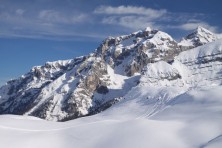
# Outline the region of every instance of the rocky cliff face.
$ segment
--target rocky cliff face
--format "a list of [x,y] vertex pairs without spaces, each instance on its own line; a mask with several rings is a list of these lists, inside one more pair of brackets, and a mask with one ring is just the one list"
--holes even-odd
[[[101,45],[92,53],[87,56],[79,57],[71,60],[61,61],[49,62],[42,66],[33,67],[31,71],[17,79],[9,81],[6,85],[0,88],[0,114],[10,114],[33,115],[47,120],[62,121],[77,118],[82,116],[91,115],[103,111],[124,98],[124,97],[132,88],[139,87],[145,83],[155,86],[160,83],[166,85],[161,81],[168,81],[170,85],[178,80],[178,84],[188,87],[184,82],[185,81],[192,85],[196,85],[197,78],[213,79],[220,78],[222,73],[219,70],[221,66],[221,48],[219,40],[214,48],[219,50],[209,51],[205,53],[202,45],[206,48],[212,48],[213,45],[209,46],[204,45],[217,39],[215,35],[202,27],[198,27],[193,33],[184,38],[178,43],[169,35],[164,32],[147,28],[143,30],[126,35],[117,37],[109,37],[103,41]],[[215,63],[218,67],[214,72],[213,78],[209,78],[210,71],[207,67],[214,69]],[[172,65],[179,64],[187,69],[191,69],[184,72]],[[192,77],[192,75],[198,75],[198,77]],[[194,46],[199,48],[193,50]],[[191,74],[189,79],[187,73]],[[206,72],[207,76],[202,74]]]

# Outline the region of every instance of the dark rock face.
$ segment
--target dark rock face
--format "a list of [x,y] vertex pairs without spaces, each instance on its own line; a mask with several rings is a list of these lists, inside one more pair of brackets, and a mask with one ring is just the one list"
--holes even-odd
[[104,103],[99,105],[99,107],[93,108],[90,113],[89,115],[93,115],[101,112],[107,109],[113,105],[119,102],[125,98],[120,97],[119,98],[115,98]]
[[108,90],[107,86],[106,86],[100,85],[102,86],[98,86],[96,90],[97,90],[97,93],[101,94],[105,94],[109,92],[109,88]]

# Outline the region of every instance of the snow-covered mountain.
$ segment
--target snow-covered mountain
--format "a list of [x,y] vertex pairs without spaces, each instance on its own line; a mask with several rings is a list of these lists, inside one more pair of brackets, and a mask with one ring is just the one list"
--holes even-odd
[[101,45],[92,53],[86,56],[78,57],[70,60],[62,61],[48,62],[43,66],[32,67],[31,71],[17,79],[9,81],[8,83],[0,88],[0,114],[7,114],[30,115],[42,118],[47,120],[62,121],[98,113],[107,109],[113,106],[135,102],[146,102],[148,111],[144,116],[149,117],[164,109],[171,103],[175,103],[175,99],[193,89],[217,86],[221,86],[222,82],[222,40],[215,37],[217,36],[204,28],[198,27],[195,31],[183,39],[178,43],[168,34],[164,32],[148,28],[130,34],[117,37],[109,37],[103,41]]
[[[71,148],[75,147],[88,148],[104,147],[109,148],[133,148],[138,147],[143,148],[152,147],[159,148],[168,147],[191,148],[222,148],[222,142],[222,61],[222,39],[216,39],[216,35],[199,26],[195,31],[177,43],[171,36],[166,33],[148,28],[131,34],[118,37],[110,37],[104,40],[100,46],[92,54],[65,61],[48,62],[43,66],[32,67],[31,71],[17,79],[10,81],[0,88],[0,114],[18,114],[16,115],[0,115],[0,147],[45,148]],[[78,118],[67,122],[54,122],[42,120],[35,117],[56,121],[61,121]],[[36,117],[26,116],[31,115]],[[81,118],[77,117],[88,116]]]
[[214,41],[218,39],[217,35],[206,29],[200,26],[198,26],[196,30],[192,33],[183,38],[182,39],[178,44],[180,46],[185,49],[188,49],[203,45],[209,42],[210,42]]

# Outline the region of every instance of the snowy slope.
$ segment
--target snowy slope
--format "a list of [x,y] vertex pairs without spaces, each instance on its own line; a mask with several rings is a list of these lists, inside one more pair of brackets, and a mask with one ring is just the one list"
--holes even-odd
[[161,148],[166,147],[197,148],[201,147],[208,148],[220,148],[222,145],[222,104],[221,95],[222,87],[214,87],[210,88],[194,90],[189,91],[169,102],[170,105],[164,110],[149,118],[142,112],[147,109],[148,100],[140,98],[128,101],[114,106],[110,109],[94,116],[86,117],[66,122],[53,122],[41,120],[34,118],[29,118],[22,116],[0,116],[0,147],[16,148],[14,147],[33,148],[49,148],[47,147],[62,148],[64,147],[69,148],[75,147],[88,148],[99,148],[97,147],[118,148],[124,147],[133,148],[138,147],[143,148],[150,147]]

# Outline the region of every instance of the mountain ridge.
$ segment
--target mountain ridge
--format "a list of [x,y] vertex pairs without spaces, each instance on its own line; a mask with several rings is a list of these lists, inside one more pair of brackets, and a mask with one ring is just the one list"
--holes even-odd
[[[97,113],[105,110],[120,101],[125,99],[132,89],[140,87],[140,85],[147,83],[152,86],[170,85],[175,86],[184,85],[184,91],[188,88],[197,84],[196,80],[200,81],[199,77],[204,78],[201,74],[197,76],[193,76],[193,70],[188,70],[184,73],[180,66],[189,69],[189,65],[186,64],[186,60],[193,64],[194,68],[199,66],[198,63],[208,67],[213,67],[212,63],[221,66],[217,62],[221,63],[221,48],[220,41],[213,43],[208,43],[217,40],[211,32],[199,26],[195,32],[190,34],[178,43],[171,36],[164,32],[149,28],[126,35],[117,37],[109,37],[103,41],[99,47],[95,51],[86,56],[79,57],[69,60],[51,62],[47,62],[44,66],[37,66],[32,68],[30,72],[15,80],[10,81],[4,86],[0,87],[0,114],[13,114],[30,115],[42,118],[48,120],[63,121]],[[207,53],[202,52],[205,47],[210,48],[215,45],[216,50],[211,51],[207,49]],[[186,44],[189,46],[184,46],[184,40],[187,40],[193,44]],[[197,55],[191,62],[190,55]],[[206,40],[206,34],[211,35],[209,40]],[[210,74],[207,71],[205,77],[207,80]],[[217,73],[213,73],[213,76],[217,77]],[[159,71],[155,67],[160,67]],[[184,83],[188,80],[189,84]],[[197,59],[198,62],[192,62]],[[219,68],[215,70],[218,72]],[[187,75],[191,72],[190,76]]]

